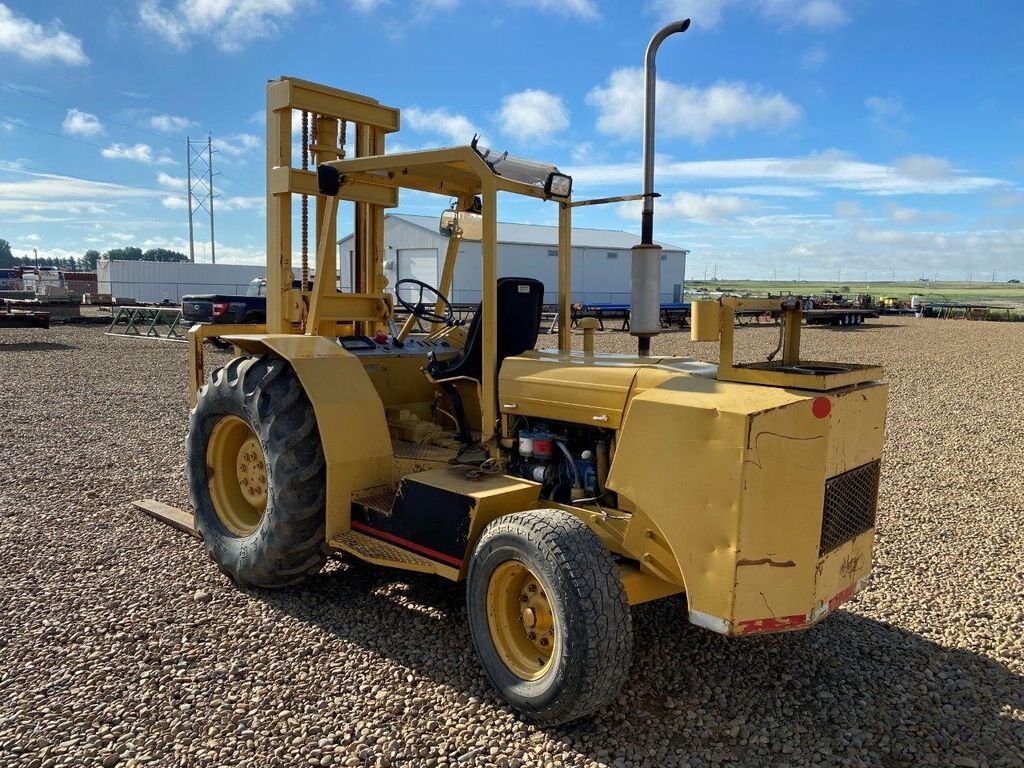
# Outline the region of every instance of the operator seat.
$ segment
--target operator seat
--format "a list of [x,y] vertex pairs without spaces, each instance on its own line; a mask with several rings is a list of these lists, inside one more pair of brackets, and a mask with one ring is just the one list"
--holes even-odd
[[[521,354],[535,346],[540,327],[545,285],[539,280],[522,277],[503,277],[498,279],[496,288],[497,300],[497,374],[505,358]],[[482,377],[482,326],[483,305],[481,301],[467,330],[466,342],[461,353],[447,360],[437,360],[432,353],[425,369],[430,378],[444,389],[452,403],[455,417],[458,423],[459,440],[468,445],[472,440],[461,397],[455,385],[457,379],[470,379],[480,384]]]

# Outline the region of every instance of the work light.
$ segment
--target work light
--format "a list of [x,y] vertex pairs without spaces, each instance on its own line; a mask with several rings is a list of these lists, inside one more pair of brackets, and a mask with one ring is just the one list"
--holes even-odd
[[545,182],[544,191],[547,196],[567,198],[570,196],[572,187],[572,178],[568,175],[556,172],[552,172],[548,176]]

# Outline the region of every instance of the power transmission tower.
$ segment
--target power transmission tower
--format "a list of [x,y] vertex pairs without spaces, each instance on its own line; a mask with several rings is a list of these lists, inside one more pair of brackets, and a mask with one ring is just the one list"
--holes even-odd
[[210,227],[211,263],[215,264],[214,195],[213,183],[212,138],[208,136],[207,142],[193,142],[187,137],[188,204],[189,218],[189,241],[191,262],[195,263],[194,217],[200,210],[208,212]]

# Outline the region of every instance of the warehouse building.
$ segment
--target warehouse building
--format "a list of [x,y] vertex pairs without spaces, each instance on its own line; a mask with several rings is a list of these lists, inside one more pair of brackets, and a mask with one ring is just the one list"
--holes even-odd
[[[572,302],[630,302],[631,267],[630,249],[640,241],[636,234],[613,230],[574,228],[572,232]],[[437,217],[391,213],[385,215],[385,273],[392,287],[399,279],[414,278],[434,286],[438,284],[449,239],[439,233]],[[557,303],[557,227],[498,222],[498,276],[533,277],[545,283],[545,303]],[[468,241],[461,244],[450,301],[457,303],[475,303],[480,301],[481,243]],[[662,302],[679,301],[685,279],[686,250],[662,243]],[[349,286],[355,237],[350,235],[339,241],[342,284]]]
[[266,274],[266,265],[234,265],[141,261],[126,261],[101,258],[97,265],[97,288],[99,293],[125,299],[130,298],[140,302],[157,303],[164,301],[176,304],[187,294],[215,293],[233,295],[244,295],[250,281]]

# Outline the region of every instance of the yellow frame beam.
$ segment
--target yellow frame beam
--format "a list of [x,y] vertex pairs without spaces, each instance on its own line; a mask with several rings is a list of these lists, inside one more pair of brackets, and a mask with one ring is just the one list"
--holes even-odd
[[[330,249],[333,258],[325,258],[322,263],[329,277],[321,287],[323,298],[339,295],[334,277],[337,268],[336,241],[336,217],[324,220],[325,199],[317,193],[315,173],[292,168],[292,111],[297,110],[312,113],[321,140],[313,146],[317,162],[321,164],[338,158],[344,148],[336,146],[339,121],[356,123],[356,156],[371,156],[384,154],[384,136],[400,128],[400,114],[397,109],[383,105],[374,99],[299,79],[284,77],[267,84],[267,328],[270,333],[295,333],[295,306],[304,311],[305,299],[295,304],[292,295],[292,194],[316,195],[316,253]],[[359,274],[354,276],[360,293],[383,293],[384,283],[381,250],[383,243],[383,216],[385,207],[398,206],[398,194],[393,185],[370,184],[364,180],[348,183],[346,198],[356,201],[356,221]],[[317,321],[330,319],[327,313],[322,313]],[[362,333],[370,321],[362,321]]]

